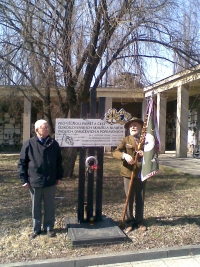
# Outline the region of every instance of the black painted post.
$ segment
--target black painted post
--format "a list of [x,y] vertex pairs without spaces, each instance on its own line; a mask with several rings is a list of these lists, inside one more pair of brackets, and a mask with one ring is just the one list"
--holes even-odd
[[100,97],[99,100],[99,118],[103,120],[104,119],[105,111],[105,104],[106,98],[104,97]]
[[[104,147],[98,147],[97,152],[98,167],[100,167],[97,169],[96,188],[96,211],[95,218],[96,216],[96,221],[101,221],[102,219],[102,199],[103,181],[103,163],[104,151]],[[103,120],[105,112],[105,97],[101,97],[103,98],[99,98],[99,118]]]
[[102,196],[103,178],[103,163],[104,147],[98,147],[97,150],[97,155],[98,165],[96,181],[96,206],[95,217],[96,221],[101,221],[102,219]]
[[[79,169],[79,175],[78,194],[78,222],[80,222],[80,223],[84,222],[84,205],[85,187],[85,164],[86,152],[86,148],[82,147],[80,147]],[[87,103],[82,103],[81,106],[81,116],[82,118],[86,118],[87,116]]]
[[[98,165],[96,181],[96,200],[95,221],[102,221],[102,199],[103,177],[103,163],[104,147],[100,147],[96,148],[92,147],[88,147],[88,156],[95,156],[95,150],[97,151],[97,155]],[[85,189],[85,166],[86,152],[86,148],[80,147],[79,172],[79,177],[78,200],[78,222],[82,223],[85,221],[84,216],[84,211]],[[91,217],[93,217],[94,191],[94,171],[88,171],[87,195],[87,221],[89,222]],[[96,117],[96,90],[90,90],[90,118],[95,119]],[[99,118],[103,119],[105,112],[105,98],[99,98]],[[81,114],[82,118],[87,118],[87,104],[82,102],[81,109]]]
[[[88,172],[88,179],[87,196],[87,220],[89,221],[92,216],[93,218],[93,207],[94,189],[94,172],[92,171],[90,172]],[[96,118],[96,90],[91,90],[90,93],[90,118]],[[94,156],[94,151],[95,153],[94,147],[89,147],[89,156]]]

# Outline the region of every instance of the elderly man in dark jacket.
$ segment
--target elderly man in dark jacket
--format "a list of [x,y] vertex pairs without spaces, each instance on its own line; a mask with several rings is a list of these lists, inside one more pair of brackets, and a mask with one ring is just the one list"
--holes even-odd
[[53,139],[49,136],[49,127],[47,121],[43,120],[38,120],[35,124],[35,131],[37,136],[29,139],[24,144],[21,150],[18,165],[18,173],[20,178],[22,182],[23,187],[29,188],[31,194],[32,204],[33,232],[30,236],[31,239],[35,238],[41,233],[42,217],[41,204],[42,206],[42,199],[44,203],[44,211],[43,230],[47,233],[49,237],[55,236],[54,228],[55,218],[55,203],[54,205],[55,197],[56,185],[59,185],[62,179],[63,173],[62,162],[62,158],[60,148],[58,143]]
[[[133,181],[133,186],[132,186],[126,214],[127,219],[126,224],[126,231],[127,233],[131,231],[136,227],[142,231],[146,231],[147,229],[143,223],[144,201],[144,197],[145,187],[146,181],[142,182],[140,177],[141,161],[143,154],[143,150],[138,150],[138,146],[140,138],[141,131],[143,126],[143,121],[138,118],[134,117],[124,125],[125,129],[127,130],[129,135],[123,138],[117,148],[114,150],[113,155],[116,158],[122,161],[121,174],[124,180],[124,189],[127,197],[128,194],[131,175],[132,171],[135,170],[135,177]],[[138,153],[139,161],[135,162],[136,153]],[[133,206],[135,203],[135,213],[133,216]],[[136,165],[134,169],[135,163]]]

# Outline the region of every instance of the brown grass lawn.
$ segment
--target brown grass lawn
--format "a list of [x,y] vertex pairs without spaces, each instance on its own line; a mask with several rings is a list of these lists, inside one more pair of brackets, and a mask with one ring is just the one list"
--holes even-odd
[[[147,185],[145,207],[145,221],[148,227],[148,232],[142,233],[136,230],[129,234],[130,241],[124,242],[119,244],[105,245],[99,245],[97,250],[96,246],[80,247],[73,247],[65,229],[64,220],[67,217],[77,217],[77,203],[78,163],[76,163],[75,176],[73,179],[64,179],[61,186],[57,187],[56,210],[56,237],[51,239],[45,235],[41,235],[33,240],[28,239],[28,234],[32,232],[31,207],[29,192],[27,189],[22,188],[16,172],[18,156],[14,155],[2,155],[0,157],[0,263],[5,263],[27,261],[43,259],[73,257],[88,255],[103,254],[123,251],[189,245],[200,244],[200,177],[195,177],[187,174],[179,173],[172,169],[160,166],[160,172],[153,177],[149,178]],[[103,214],[111,218],[118,224],[121,220],[124,208],[125,199],[122,180],[119,174],[120,161],[112,158],[111,154],[105,154],[104,161],[103,209]]]

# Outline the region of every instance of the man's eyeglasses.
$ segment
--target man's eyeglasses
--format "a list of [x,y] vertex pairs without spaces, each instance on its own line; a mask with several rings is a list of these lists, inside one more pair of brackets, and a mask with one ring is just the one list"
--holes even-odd
[[49,126],[43,126],[45,127],[40,127],[40,129],[45,130],[45,129],[49,129]]

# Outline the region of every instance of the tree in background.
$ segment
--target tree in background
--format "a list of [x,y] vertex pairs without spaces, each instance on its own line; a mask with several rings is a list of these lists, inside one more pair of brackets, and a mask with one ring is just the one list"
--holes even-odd
[[174,55],[174,67],[173,74],[174,74],[183,70],[191,68],[195,63],[192,57],[190,57],[190,50],[192,45],[195,52],[199,48],[194,46],[199,46],[199,31],[200,27],[199,20],[199,13],[198,6],[195,5],[199,3],[195,1],[183,1],[182,6],[183,4],[182,8],[188,12],[183,12],[181,13],[179,18],[182,23],[180,26],[181,31],[183,36],[182,41],[177,38],[176,38],[177,46],[182,48],[181,49],[185,51],[185,55],[184,57],[180,54],[175,52]]
[[[39,97],[43,104],[44,117],[48,120],[51,128],[51,133],[54,133],[53,119],[57,116],[75,118],[80,117],[80,106],[82,102],[87,102],[91,90],[95,90],[99,86],[110,84],[119,77],[121,72],[128,73],[134,73],[138,78],[137,83],[145,85],[149,82],[145,74],[147,69],[146,58],[154,58],[165,61],[173,61],[173,53],[186,60],[189,58],[193,64],[199,64],[199,32],[192,42],[188,42],[187,50],[183,49],[185,35],[182,32],[183,21],[178,19],[188,11],[182,9],[182,1],[158,0],[93,0],[39,0],[1,0],[0,7],[0,55],[1,81],[3,85],[16,85],[16,94],[19,90],[28,98],[32,95],[27,88],[32,88],[31,92]],[[69,168],[65,175],[71,177],[76,153],[74,149],[65,149]],[[52,96],[56,96],[57,102],[56,113],[52,106]]]

